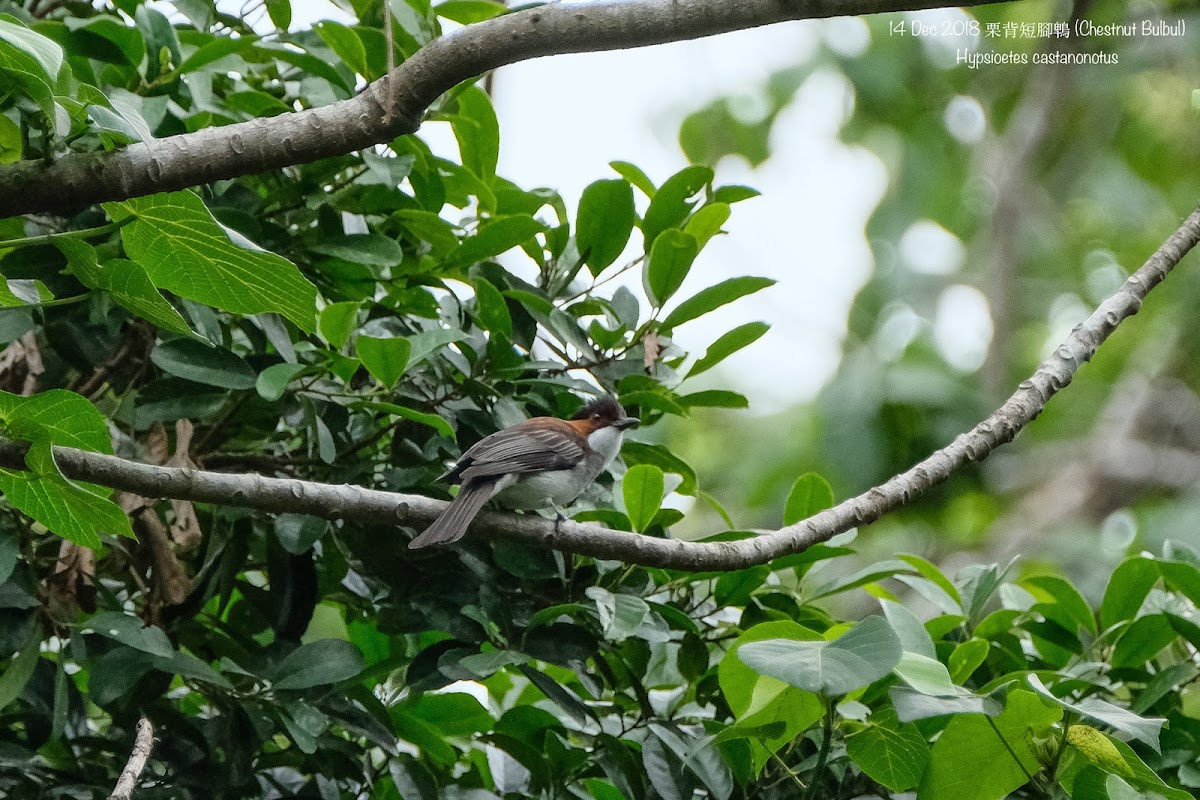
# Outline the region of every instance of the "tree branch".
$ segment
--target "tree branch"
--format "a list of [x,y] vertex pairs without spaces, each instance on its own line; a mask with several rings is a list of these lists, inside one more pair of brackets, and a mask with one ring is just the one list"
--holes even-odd
[[[696,571],[739,569],[802,551],[845,530],[871,522],[913,500],[973,461],[978,461],[1012,439],[1041,412],[1051,397],[1070,383],[1075,374],[1124,319],[1136,314],[1147,295],[1200,240],[1200,211],[1199,207],[1115,293],[1108,297],[994,413],[947,446],[883,484],[799,523],[753,538],[730,542],[704,543],[654,538],[568,521],[557,523],[535,516],[496,512],[481,513],[471,529],[477,534],[509,537],[535,545],[607,559],[658,567]],[[421,526],[434,520],[447,503],[421,496],[396,494],[351,486],[153,466],[70,448],[54,447],[54,455],[62,472],[68,477],[151,497],[164,497],[242,506],[274,512],[296,512],[334,519],[346,518],[367,524]],[[0,466],[24,468],[23,455],[29,446],[15,441],[0,443]]]
[[359,96],[322,107],[138,143],[111,153],[64,154],[53,161],[28,160],[0,168],[0,218],[36,212],[71,212],[97,202],[119,200],[300,164],[353,152],[416,131],[427,108],[445,92],[461,82],[504,65],[556,54],[624,49],[698,38],[785,21],[991,3],[999,0],[740,0],[598,0],[589,3],[545,5],[478,23],[432,41],[384,78],[371,84]]
[[138,721],[133,749],[112,793],[108,796],[108,800],[131,800],[139,779],[145,767],[151,753],[154,742],[154,727],[147,717],[143,715]]

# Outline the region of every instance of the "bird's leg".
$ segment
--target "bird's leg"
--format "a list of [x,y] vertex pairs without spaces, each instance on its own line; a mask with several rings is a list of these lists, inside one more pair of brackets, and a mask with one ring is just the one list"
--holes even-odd
[[556,503],[551,500],[550,503],[550,508],[554,511],[556,516],[554,529],[557,536],[559,532],[559,528],[562,522],[566,520],[567,518],[562,508]]

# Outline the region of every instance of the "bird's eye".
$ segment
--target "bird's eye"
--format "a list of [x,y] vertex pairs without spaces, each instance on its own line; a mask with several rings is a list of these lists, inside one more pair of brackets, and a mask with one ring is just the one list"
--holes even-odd
[[595,422],[600,422],[601,420],[601,415],[598,413],[596,413],[592,415],[592,420]]

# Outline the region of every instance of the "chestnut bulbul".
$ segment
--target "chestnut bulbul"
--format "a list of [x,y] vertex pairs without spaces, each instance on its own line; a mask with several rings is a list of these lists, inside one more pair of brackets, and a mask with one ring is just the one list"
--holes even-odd
[[574,500],[611,464],[621,449],[624,431],[639,424],[639,420],[628,416],[616,399],[604,396],[590,402],[570,421],[549,417],[536,417],[488,435],[466,451],[456,464],[438,479],[461,483],[461,490],[448,507],[426,530],[408,544],[411,549],[452,543],[460,539],[483,505],[492,497],[508,508],[524,509],[561,508]]

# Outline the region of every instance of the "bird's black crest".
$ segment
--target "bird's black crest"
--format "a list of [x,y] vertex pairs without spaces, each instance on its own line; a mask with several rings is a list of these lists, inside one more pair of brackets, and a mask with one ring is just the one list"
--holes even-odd
[[613,397],[606,395],[590,400],[572,419],[579,420],[590,418],[593,414],[600,414],[602,418],[609,420],[619,420],[626,416],[625,411]]

